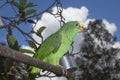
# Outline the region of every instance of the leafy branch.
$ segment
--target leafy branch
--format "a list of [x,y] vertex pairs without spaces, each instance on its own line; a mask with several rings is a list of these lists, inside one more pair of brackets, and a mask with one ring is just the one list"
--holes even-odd
[[[38,34],[38,33],[34,31],[35,26],[30,28],[32,29],[29,31],[29,33],[24,32],[18,25],[25,23],[31,23],[36,25],[36,24],[40,18],[43,13],[45,12],[49,13],[55,17],[55,18],[59,17],[60,26],[63,22],[64,24],[64,20],[65,20],[63,16],[62,15],[62,10],[63,12],[62,6],[62,2],[61,4],[60,0],[54,0],[53,3],[44,10],[40,12],[37,13],[35,9],[32,8],[36,6],[36,5],[30,2],[27,2],[27,0],[22,0],[18,1],[13,0],[9,1],[9,3],[12,7],[12,8],[15,13],[15,15],[16,16],[12,17],[1,16],[2,20],[4,23],[4,25],[0,25],[0,29],[7,29],[8,34],[10,35],[11,33],[11,36],[13,31],[12,28],[16,28],[25,38],[27,42],[29,39],[31,40],[36,44],[40,45],[37,41],[32,38],[31,34],[33,33]],[[57,13],[53,14],[54,13],[50,12],[50,10],[53,6],[57,6]],[[40,37],[43,42],[43,36],[40,35],[39,37]],[[36,21],[36,22],[32,20],[33,19],[37,20]],[[9,0],[6,0],[6,5],[7,3],[7,1]]]

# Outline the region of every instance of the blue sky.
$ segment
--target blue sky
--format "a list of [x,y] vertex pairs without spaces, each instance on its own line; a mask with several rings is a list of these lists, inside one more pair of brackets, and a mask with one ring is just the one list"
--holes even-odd
[[117,35],[117,38],[120,42],[120,35],[119,37],[120,31],[120,8],[119,10],[120,3],[119,5],[120,1],[120,0],[62,0],[63,2],[63,6],[66,7],[70,7],[70,6],[74,7],[78,7],[78,8],[82,6],[85,6],[87,9],[88,7],[89,13],[88,17],[90,18],[101,19],[105,19],[109,21],[110,22],[116,23],[114,24],[117,26],[117,30],[115,34],[116,37]]
[[[109,21],[110,22],[116,23],[114,24],[117,26],[117,30],[115,34],[115,37],[116,35],[118,41],[120,41],[120,35],[119,37],[120,31],[120,19],[119,14],[120,16],[120,11],[119,6],[120,0],[61,0],[63,5],[63,8],[73,7],[78,8],[82,8],[80,7],[85,6],[89,11],[88,18],[101,19],[105,19]],[[38,12],[43,10],[49,6],[53,0],[29,0],[30,1],[34,2],[34,3],[39,5],[34,8],[38,10]],[[5,15],[9,16],[13,15],[12,9],[8,7],[4,7],[4,8],[0,10],[0,15],[3,16],[1,15],[7,16]],[[4,36],[2,37],[5,38],[3,32],[5,32],[5,30],[3,31],[4,30],[0,31],[0,36]],[[23,40],[21,39],[25,37],[20,38],[22,37],[18,37],[18,40],[21,40],[21,44],[25,41]],[[15,34],[16,32],[15,36],[22,36],[19,34],[20,33],[16,31]],[[25,28],[25,30],[30,28],[28,28],[28,25],[22,28]],[[3,39],[1,38],[0,42],[2,42]]]

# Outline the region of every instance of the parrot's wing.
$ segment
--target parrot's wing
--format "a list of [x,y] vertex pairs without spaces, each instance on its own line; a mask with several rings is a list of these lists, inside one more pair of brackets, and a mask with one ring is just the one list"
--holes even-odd
[[38,59],[42,60],[47,56],[51,55],[51,53],[55,53],[57,51],[61,44],[61,35],[58,33],[56,33],[50,36],[44,41],[43,42],[42,44],[38,49],[37,53],[35,53],[34,57]]

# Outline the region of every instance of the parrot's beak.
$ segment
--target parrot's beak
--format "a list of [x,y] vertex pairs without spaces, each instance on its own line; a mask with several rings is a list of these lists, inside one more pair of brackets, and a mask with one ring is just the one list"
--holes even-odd
[[80,27],[79,33],[80,32],[84,31],[83,30],[83,23],[81,21],[80,24],[79,23]]

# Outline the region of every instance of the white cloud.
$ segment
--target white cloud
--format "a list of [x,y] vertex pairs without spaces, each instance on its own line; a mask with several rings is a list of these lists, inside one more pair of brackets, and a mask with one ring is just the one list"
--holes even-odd
[[120,48],[120,42],[116,42],[113,44],[113,48]]
[[88,15],[88,9],[85,7],[78,8],[68,7],[70,8],[63,9],[63,16],[65,17],[66,21],[76,20],[77,21],[83,21],[81,22],[85,21]]
[[107,20],[103,19],[103,21],[106,26],[105,28],[113,35],[114,35],[114,34],[117,29],[116,25],[113,23],[108,22]]

